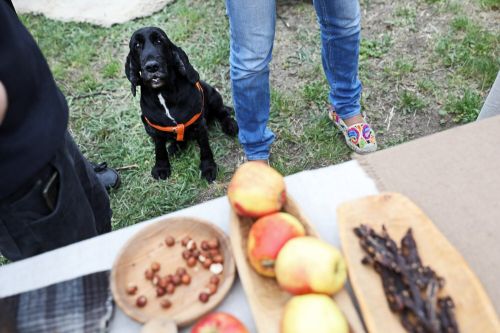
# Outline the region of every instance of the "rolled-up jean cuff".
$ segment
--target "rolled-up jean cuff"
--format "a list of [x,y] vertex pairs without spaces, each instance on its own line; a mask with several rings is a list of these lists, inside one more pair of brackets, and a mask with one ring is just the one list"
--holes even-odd
[[249,145],[247,144],[243,144],[243,149],[247,160],[265,160],[269,159],[270,151],[270,143],[262,142],[264,143],[253,144]]
[[247,154],[247,159],[248,161],[263,160],[268,160],[270,155],[271,154],[258,154],[260,155],[256,155],[248,156]]
[[269,158],[271,146],[275,139],[275,135],[270,129],[266,127],[263,134],[257,136],[259,137],[245,136],[240,130],[239,138],[247,159],[250,160],[256,160],[267,159]]
[[247,160],[265,160],[269,159],[270,153],[270,148],[267,144],[264,146],[258,147],[254,146],[254,147],[243,146],[243,149],[245,153]]

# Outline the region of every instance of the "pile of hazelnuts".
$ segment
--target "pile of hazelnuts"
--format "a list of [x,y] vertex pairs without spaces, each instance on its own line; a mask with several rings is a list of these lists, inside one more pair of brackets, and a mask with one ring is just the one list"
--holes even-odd
[[[200,292],[199,297],[200,302],[204,303],[208,302],[211,296],[217,292],[218,287],[220,280],[219,276],[223,271],[224,258],[220,250],[220,243],[218,239],[203,240],[200,244],[199,249],[196,242],[187,235],[180,243],[185,249],[182,253],[182,257],[185,261],[187,266],[192,268],[196,266],[198,262],[204,269],[209,270],[212,274],[205,288]],[[167,295],[174,295],[176,288],[183,285],[188,286],[191,282],[191,276],[184,267],[179,267],[174,274],[169,274],[162,276],[159,273],[161,266],[159,262],[153,262],[150,266],[144,273],[145,279],[151,282],[156,291],[157,299]],[[136,306],[142,308],[148,303],[147,297],[143,295],[139,295],[136,300]],[[133,296],[138,292],[138,286],[130,282],[126,289],[127,294]],[[172,247],[176,244],[175,238],[171,236],[166,236],[165,241],[167,248]],[[172,303],[169,299],[165,298],[160,301],[160,306],[165,309],[171,308]]]

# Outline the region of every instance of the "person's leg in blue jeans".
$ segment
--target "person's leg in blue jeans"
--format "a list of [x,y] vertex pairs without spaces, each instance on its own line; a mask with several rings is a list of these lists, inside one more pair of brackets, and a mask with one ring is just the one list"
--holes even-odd
[[248,160],[265,160],[269,159],[270,146],[274,140],[274,134],[267,126],[270,108],[269,65],[271,60],[275,32],[276,12],[275,0],[227,0],[226,4],[230,25],[230,71],[234,106],[239,127],[239,139]]
[[325,74],[331,88],[329,95],[329,101],[334,107],[338,115],[343,119],[348,119],[360,114],[360,99],[362,87],[358,75],[358,62],[360,42],[360,34],[361,30],[360,21],[360,10],[358,0],[314,0],[314,4],[317,14],[321,32],[322,50],[322,61]]
[[329,100],[333,108],[330,114],[335,123],[344,134],[349,147],[359,153],[366,153],[376,150],[376,142],[374,132],[364,120],[361,114],[360,100],[362,87],[358,75],[358,63],[360,43],[361,22],[360,9],[358,0],[313,0],[314,6],[317,14],[321,32],[322,50],[322,61],[325,74],[330,86]]

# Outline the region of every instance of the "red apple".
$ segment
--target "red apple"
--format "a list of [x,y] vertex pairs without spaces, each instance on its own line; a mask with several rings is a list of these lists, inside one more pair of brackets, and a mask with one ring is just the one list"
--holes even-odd
[[252,226],[249,233],[247,247],[247,254],[252,267],[260,274],[269,277],[275,277],[274,264],[279,252],[286,242],[292,238],[305,235],[305,230],[302,224],[293,216],[287,213],[280,212],[275,213],[259,218]]
[[245,327],[238,319],[231,315],[227,313],[220,312],[216,312],[207,315],[199,320],[196,324],[191,331],[191,333],[250,333]]
[[251,161],[241,165],[234,174],[229,185],[227,194],[231,205],[237,214],[241,216],[256,218],[276,212],[280,211],[286,199],[285,183],[282,175],[274,169],[264,163]]

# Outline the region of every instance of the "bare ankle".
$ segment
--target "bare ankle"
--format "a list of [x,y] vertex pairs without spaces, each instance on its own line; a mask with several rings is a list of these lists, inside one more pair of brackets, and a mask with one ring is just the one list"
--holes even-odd
[[352,117],[345,119],[343,119],[344,122],[348,127],[353,125],[356,124],[360,123],[364,123],[365,121],[361,114],[359,114]]

